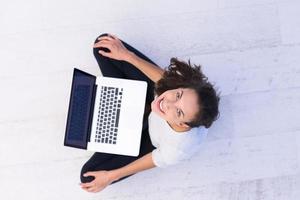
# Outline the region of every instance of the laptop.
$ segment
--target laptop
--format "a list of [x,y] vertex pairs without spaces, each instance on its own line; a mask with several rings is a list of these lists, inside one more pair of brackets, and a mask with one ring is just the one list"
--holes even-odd
[[131,80],[125,79],[106,77],[97,77],[75,68],[73,74],[71,92],[65,132],[64,145],[66,146],[84,149],[91,151],[132,156],[138,156],[139,154],[146,97],[147,85],[146,81]]

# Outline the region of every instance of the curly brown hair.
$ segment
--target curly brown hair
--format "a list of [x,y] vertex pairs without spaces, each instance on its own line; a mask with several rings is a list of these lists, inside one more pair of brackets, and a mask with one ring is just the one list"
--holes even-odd
[[188,88],[192,89],[197,93],[198,99],[199,110],[196,114],[193,120],[189,122],[185,122],[188,126],[193,127],[205,126],[205,128],[209,128],[215,120],[219,119],[219,109],[218,109],[220,97],[216,92],[212,84],[209,82],[207,77],[203,74],[201,70],[201,66],[191,65],[190,60],[188,62],[180,61],[176,58],[170,58],[170,64],[164,73],[162,78],[155,84],[155,88],[154,92],[159,95],[165,92],[165,91],[180,88]]

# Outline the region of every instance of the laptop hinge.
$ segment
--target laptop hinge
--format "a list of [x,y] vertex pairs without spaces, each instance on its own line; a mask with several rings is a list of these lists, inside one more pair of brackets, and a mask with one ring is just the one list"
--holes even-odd
[[97,86],[98,85],[94,84],[92,93],[91,104],[89,115],[88,131],[87,143],[88,142],[90,142],[91,132],[93,120],[94,110],[95,99],[97,90]]

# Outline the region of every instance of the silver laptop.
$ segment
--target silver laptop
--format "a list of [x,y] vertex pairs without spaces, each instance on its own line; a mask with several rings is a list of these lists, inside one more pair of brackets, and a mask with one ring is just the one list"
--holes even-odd
[[147,82],[143,81],[104,77],[96,77],[92,75],[75,68],[73,75],[72,86],[65,134],[64,145],[99,152],[116,154],[134,156],[138,156],[140,147],[142,129],[147,87]]

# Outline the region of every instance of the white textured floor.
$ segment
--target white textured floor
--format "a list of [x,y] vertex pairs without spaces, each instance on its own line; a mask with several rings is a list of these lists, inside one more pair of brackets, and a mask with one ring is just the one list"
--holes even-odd
[[[1,92],[0,115],[0,198],[7,200],[25,199],[42,200],[65,199],[80,200],[84,199],[125,200],[155,199],[222,200],[300,200],[300,2],[296,0],[187,0],[176,1],[168,0],[161,1],[115,0],[106,1],[92,0],[13,0],[5,1],[0,0],[0,88]],[[92,54],[93,40],[102,32],[113,33],[143,52],[163,67],[168,65],[170,57],[174,56],[186,60],[190,58],[193,63],[202,64],[204,72],[222,93],[220,107],[221,117],[210,130],[209,137],[199,154],[189,162],[167,169],[156,168],[135,175],[96,194],[85,193],[78,185],[80,168],[92,153],[63,146],[63,140],[73,67],[78,67],[96,75],[101,74]]]

